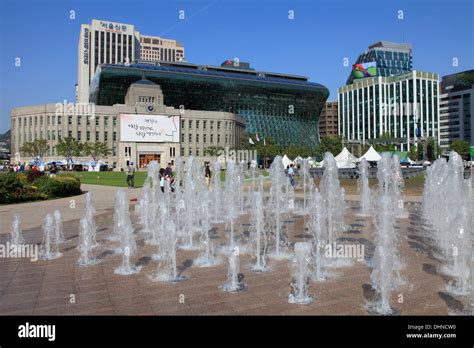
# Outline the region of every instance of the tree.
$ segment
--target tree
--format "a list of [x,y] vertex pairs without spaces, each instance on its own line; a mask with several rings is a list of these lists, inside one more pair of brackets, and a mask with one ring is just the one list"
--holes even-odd
[[207,156],[215,157],[219,155],[223,150],[224,152],[224,148],[220,146],[209,146],[205,148],[204,149],[204,155],[209,155]]
[[449,145],[450,150],[457,152],[458,154],[464,158],[470,154],[470,144],[468,141],[462,140],[455,140]]
[[94,143],[86,143],[82,146],[84,146],[84,153],[92,157],[92,158],[94,162],[98,162],[100,158],[105,157],[106,157],[110,154],[111,150],[108,148],[107,143],[103,142],[96,142]]
[[[278,146],[273,143],[273,139],[269,136],[262,138],[258,142],[256,139],[256,135],[251,133],[246,132],[241,139],[240,146],[241,149],[254,150],[256,151],[258,157],[263,158],[266,166],[267,159],[272,159],[281,152]],[[249,143],[249,138],[252,138],[254,144]]]
[[44,155],[49,149],[49,145],[47,140],[45,139],[37,139],[31,142],[25,142],[20,148],[20,152],[27,156],[29,156],[33,157],[33,159],[37,161],[41,161]]
[[441,151],[441,150],[437,142],[435,139],[430,137],[427,142],[427,158],[429,161],[433,161],[436,160]]
[[391,135],[389,133],[385,132],[386,133],[383,133],[377,138],[375,143],[374,144],[374,149],[379,152],[389,152],[396,151],[396,146],[397,145],[393,144]]
[[80,143],[77,139],[71,137],[67,137],[60,140],[56,146],[56,150],[58,154],[65,157],[68,165],[72,163],[73,159],[73,156],[81,156],[83,152],[84,148],[84,144]]
[[285,154],[290,158],[293,159],[299,156],[303,158],[306,158],[315,154],[316,151],[310,147],[305,145],[290,144],[290,145],[285,148],[283,152]]
[[412,161],[418,161],[418,153],[417,149],[415,145],[412,145],[410,148],[410,150],[408,156]]
[[331,153],[335,156],[341,152],[339,151],[342,151],[343,144],[342,146],[342,138],[340,137],[328,136],[327,137],[323,137],[320,139],[320,143],[319,150],[323,155],[327,152]]

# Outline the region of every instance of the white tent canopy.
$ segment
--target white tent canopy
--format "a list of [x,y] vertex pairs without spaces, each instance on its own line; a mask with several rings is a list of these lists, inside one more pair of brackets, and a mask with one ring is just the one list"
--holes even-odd
[[368,161],[376,162],[380,160],[381,160],[381,155],[371,146],[367,152],[357,160],[360,161],[364,158]]
[[303,158],[300,156],[296,157],[294,160],[294,164],[297,165],[301,164],[303,162]]
[[293,164],[293,161],[290,160],[287,156],[288,155],[284,155],[282,159],[282,162],[285,169],[290,165]]
[[336,163],[338,168],[354,168],[356,167],[357,157],[356,157],[350,153],[346,147],[344,147],[344,148],[335,158]]

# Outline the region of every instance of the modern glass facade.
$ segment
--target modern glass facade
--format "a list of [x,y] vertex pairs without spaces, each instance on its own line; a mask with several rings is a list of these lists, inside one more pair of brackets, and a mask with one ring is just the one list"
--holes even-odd
[[[387,77],[406,73],[412,71],[412,50],[410,44],[399,44],[382,41],[369,46],[369,50],[359,55],[355,63],[356,64],[372,62],[376,62],[377,66],[377,75]],[[351,73],[346,84],[350,84],[354,82],[354,79]]]
[[424,138],[433,137],[439,141],[439,97],[438,78],[437,74],[416,71],[396,76],[384,77],[375,77],[357,80],[353,84],[340,87],[338,91],[339,109],[339,134],[349,142],[369,143],[383,134],[387,134],[391,137],[399,140],[399,150],[404,151],[409,150],[416,138]]
[[328,89],[322,85],[309,82],[306,77],[260,72],[250,70],[205,66],[183,63],[163,63],[159,65],[136,64],[127,66],[106,64],[99,67],[90,87],[90,101],[99,105],[123,104],[129,85],[143,78],[159,84],[163,92],[165,105],[184,109],[231,112],[242,116],[246,122],[246,130],[253,133],[258,132],[260,137],[271,137],[277,145],[301,144],[313,146],[319,145],[318,124],[320,112],[329,95]]

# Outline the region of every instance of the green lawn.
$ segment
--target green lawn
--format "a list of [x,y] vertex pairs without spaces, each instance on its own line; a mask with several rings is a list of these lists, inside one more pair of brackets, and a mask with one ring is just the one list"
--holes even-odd
[[[73,174],[80,178],[82,184],[91,184],[122,187],[127,187],[125,172],[73,172]],[[409,195],[421,195],[422,193],[425,176],[421,175],[405,180],[405,193]],[[353,179],[340,179],[341,185],[346,189],[346,193],[351,194],[356,194],[357,190],[357,180]],[[147,174],[145,171],[135,172],[135,187],[142,187]],[[258,183],[258,178],[261,173],[265,176],[269,175],[267,170],[256,171],[255,178]],[[377,187],[377,180],[371,178],[370,182],[373,187]],[[222,182],[225,181],[225,171],[221,171],[220,176]],[[318,178],[315,183],[319,184]]]
[[[76,176],[80,178],[82,184],[91,184],[122,187],[127,187],[126,176],[125,172],[73,172]],[[135,187],[142,187],[147,174],[147,172],[135,172]]]
[[[90,184],[112,186],[123,187],[127,187],[126,176],[125,172],[73,172],[73,174],[79,178],[83,184]],[[145,171],[135,172],[135,187],[142,187],[147,174]],[[255,174],[255,179],[258,180],[259,175],[262,174],[265,176],[269,175],[268,171],[257,170]],[[225,171],[221,171],[220,175],[221,181],[225,181]]]

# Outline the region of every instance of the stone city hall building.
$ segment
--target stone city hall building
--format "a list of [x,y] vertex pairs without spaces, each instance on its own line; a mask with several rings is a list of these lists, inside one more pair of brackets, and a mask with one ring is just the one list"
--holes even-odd
[[[12,146],[12,158],[23,158],[20,150],[22,143],[38,139],[47,139],[50,145],[49,153],[43,158],[45,161],[66,160],[57,154],[55,146],[61,138],[72,137],[82,142],[106,142],[112,153],[104,160],[108,165],[119,170],[126,166],[129,161],[133,162],[140,168],[145,166],[152,160],[157,160],[164,165],[169,162],[174,163],[175,158],[180,155],[192,155],[204,157],[204,145],[235,148],[243,135],[245,127],[245,120],[239,116],[228,112],[189,110],[170,107],[163,104],[163,94],[159,85],[143,78],[129,86],[123,103],[111,105],[77,104],[46,104],[14,108],[11,112]],[[78,160],[87,161],[91,159],[78,157]]]

